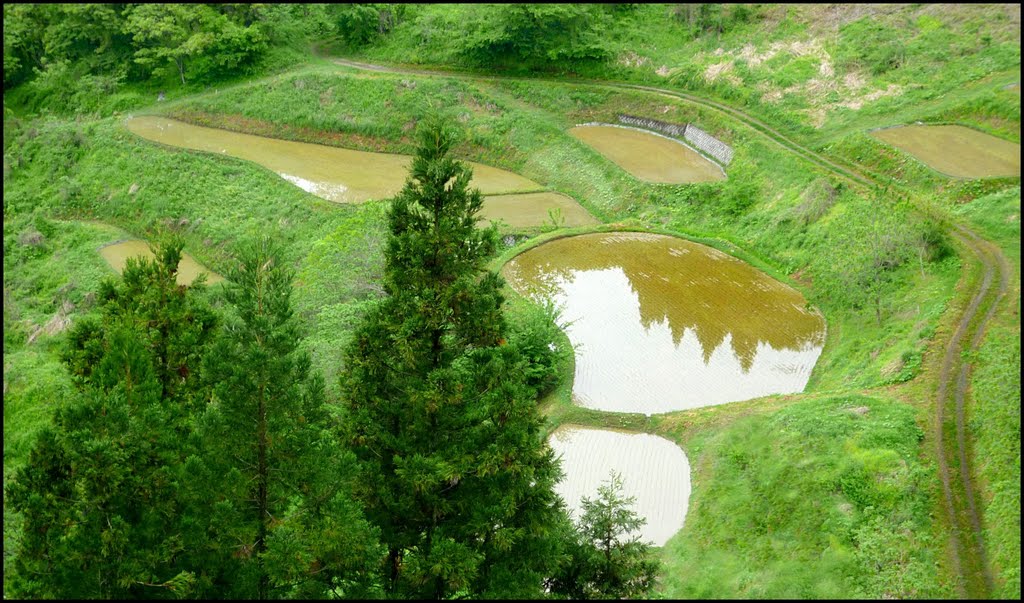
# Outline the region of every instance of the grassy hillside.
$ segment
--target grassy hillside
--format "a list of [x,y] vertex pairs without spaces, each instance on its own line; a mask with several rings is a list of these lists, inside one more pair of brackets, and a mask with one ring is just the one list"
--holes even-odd
[[[667,597],[925,598],[954,596],[932,450],[923,444],[931,411],[926,359],[942,352],[945,311],[962,303],[955,288],[965,266],[945,232],[951,221],[964,221],[1004,249],[1016,275],[976,361],[970,421],[984,497],[985,531],[1000,597],[1019,597],[1019,178],[951,181],[865,132],[901,122],[960,123],[1019,143],[1020,93],[1004,86],[1019,79],[1019,6],[942,5],[725,6],[712,30],[697,30],[677,5],[633,5],[601,17],[607,60],[551,63],[539,74],[622,80],[693,92],[736,105],[804,144],[892,181],[891,189],[858,190],[721,112],[667,96],[561,81],[479,80],[358,72],[315,58],[280,75],[172,93],[159,105],[148,94],[112,100],[75,119],[27,116],[28,104],[9,112],[5,94],[4,172],[4,475],[25,461],[31,441],[70,382],[56,355],[67,324],[88,310],[100,279],[114,275],[95,249],[126,237],[150,238],[169,228],[184,234],[187,251],[214,271],[225,271],[233,244],[248,233],[268,233],[282,242],[297,273],[295,304],[308,334],[305,344],[335,397],[339,350],[366,309],[380,296],[384,202],[339,206],[309,195],[260,166],[228,157],[170,148],[136,138],[123,127],[119,110],[166,114],[189,122],[268,136],[365,150],[410,153],[415,125],[430,110],[445,116],[463,131],[458,157],[512,170],[575,199],[610,226],[675,234],[709,242],[798,288],[828,320],[828,341],[804,395],[780,396],[657,417],[594,413],[570,405],[571,361],[547,408],[552,421],[646,429],[680,443],[694,468],[694,491],[686,527],[661,552],[666,565],[659,589]],[[620,112],[697,125],[735,148],[724,182],[692,185],[657,185],[641,182],[565,132],[579,122],[614,122]],[[395,29],[366,47],[335,47],[352,57],[456,69],[483,70],[459,51],[459,32],[484,14],[477,5],[411,5]],[[883,280],[853,281],[846,278],[850,260],[867,261],[860,234],[896,239],[906,252]],[[547,227],[512,231],[503,259],[560,233]],[[514,297],[516,328],[549,320]],[[17,543],[17,519],[5,513],[5,559]],[[877,287],[872,299],[851,295],[862,286]]]

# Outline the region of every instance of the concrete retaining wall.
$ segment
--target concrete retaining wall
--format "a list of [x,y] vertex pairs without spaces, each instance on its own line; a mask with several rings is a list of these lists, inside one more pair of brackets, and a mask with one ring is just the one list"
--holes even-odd
[[688,123],[684,135],[686,140],[724,165],[728,165],[732,161],[733,155],[733,149],[728,145],[693,125]]
[[657,120],[627,115],[619,115],[618,120],[623,123],[648,129],[659,131],[668,135],[681,138],[685,136],[686,124],[674,124]]
[[684,139],[702,152],[708,155],[724,165],[728,165],[733,160],[733,148],[692,124],[675,124],[652,119],[622,114],[617,116],[621,123],[658,131],[673,137]]

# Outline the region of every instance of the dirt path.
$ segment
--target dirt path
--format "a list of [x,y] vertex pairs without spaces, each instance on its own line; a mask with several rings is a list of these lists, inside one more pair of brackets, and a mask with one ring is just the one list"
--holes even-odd
[[[945,507],[951,529],[952,567],[959,580],[957,586],[961,598],[989,598],[993,588],[993,578],[987,562],[982,523],[972,476],[970,442],[965,419],[965,403],[974,354],[980,346],[986,329],[1008,288],[1010,266],[998,246],[980,237],[964,225],[953,223],[949,233],[973,255],[982,268],[983,275],[951,338],[945,344],[945,356],[937,378],[936,415],[936,453],[943,490]],[[332,59],[336,64],[364,70],[475,80],[549,81],[556,83],[640,90],[676,98],[718,111],[744,124],[793,153],[860,186],[902,188],[891,181],[877,176],[867,176],[853,167],[837,163],[792,140],[765,123],[728,105],[689,94],[649,86],[603,81],[508,77],[389,67],[341,59]],[[985,314],[978,318],[980,308],[987,308]],[[998,287],[991,286],[998,273]],[[964,275],[969,274],[969,268],[964,267]]]
[[[981,518],[977,503],[970,462],[971,457],[965,417],[965,399],[969,384],[970,363],[964,359],[965,352],[973,353],[979,348],[987,326],[1008,288],[1010,266],[998,247],[958,224],[953,226],[951,234],[975,255],[983,267],[984,272],[979,285],[948,343],[939,379],[936,408],[937,416],[937,451],[947,510],[953,529],[954,562],[962,579],[961,593],[972,598],[987,598],[993,590],[993,580],[986,556]],[[948,437],[946,426],[951,419],[955,422],[955,440]],[[952,473],[959,473],[960,483],[954,490]],[[976,322],[978,312],[986,304],[988,309]],[[956,470],[949,468],[955,452]],[[991,288],[998,272],[998,287]],[[962,342],[969,336],[971,342],[965,347]],[[953,418],[947,415],[952,410]]]

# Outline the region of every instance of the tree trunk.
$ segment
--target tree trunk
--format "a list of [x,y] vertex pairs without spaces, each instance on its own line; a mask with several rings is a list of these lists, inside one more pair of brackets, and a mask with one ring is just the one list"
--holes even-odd
[[264,386],[261,384],[258,411],[258,431],[257,504],[259,518],[256,551],[259,568],[258,599],[263,600],[267,599],[268,589],[268,579],[263,566],[262,554],[266,549],[266,538],[268,531],[269,512],[268,503],[268,478],[266,405],[264,395]]
[[394,594],[396,589],[397,583],[399,577],[401,560],[401,553],[399,549],[389,548],[388,565],[389,577],[388,575],[389,585],[388,592]]

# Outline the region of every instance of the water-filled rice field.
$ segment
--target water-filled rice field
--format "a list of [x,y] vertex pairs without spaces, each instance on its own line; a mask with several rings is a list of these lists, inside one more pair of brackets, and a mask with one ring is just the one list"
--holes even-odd
[[1020,176],[1020,145],[966,127],[953,125],[913,125],[876,130],[870,134],[876,138],[908,153],[935,170],[950,176],[960,178],[979,178]]
[[735,258],[712,248],[674,237],[648,233],[616,232],[589,234],[553,240],[520,254],[504,266],[502,274],[513,289],[532,298],[553,300],[561,309],[566,332],[576,351],[573,399],[576,404],[597,410],[654,414],[744,400],[771,394],[802,391],[821,352],[825,335],[825,324],[819,313],[809,308],[802,294]]
[[553,192],[538,192],[517,194],[495,195],[485,197],[480,219],[491,220],[501,220],[512,227],[529,227],[547,223],[559,226],[571,227],[595,225],[601,223],[572,198],[562,194]]
[[[311,194],[337,203],[357,203],[369,200],[390,198],[401,190],[407,177],[412,157],[405,155],[369,152],[269,138],[194,125],[158,116],[141,116],[127,120],[126,127],[137,135],[166,145],[228,155],[258,163]],[[472,186],[488,196],[481,216],[488,219],[500,219],[514,227],[540,226],[550,221],[548,210],[561,212],[566,227],[598,223],[571,197],[552,192],[544,192],[542,185],[512,172],[473,162],[467,162],[473,171]]]
[[[154,256],[147,242],[140,240],[129,240],[104,246],[99,249],[101,255],[118,273],[122,273],[129,257],[144,257],[151,260]],[[210,271],[200,264],[189,254],[183,252],[176,277],[176,282],[180,285],[190,285],[201,272],[207,274],[207,284],[213,284],[225,280],[218,274]]]
[[723,180],[727,177],[720,167],[680,141],[642,130],[614,125],[582,125],[569,129],[570,134],[587,144],[637,178],[654,183],[680,184]]
[[637,498],[632,509],[647,522],[639,531],[641,539],[662,546],[683,527],[691,490],[689,464],[685,453],[671,441],[655,435],[596,429],[564,425],[551,434],[549,442],[556,454],[562,456],[562,467],[566,476],[556,487],[556,491],[565,501],[575,520],[579,520],[582,512],[582,498],[597,499],[597,488],[608,480],[613,470],[621,477],[623,486],[622,496]]

